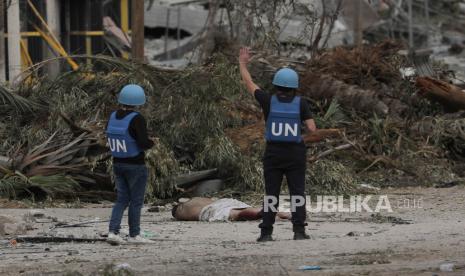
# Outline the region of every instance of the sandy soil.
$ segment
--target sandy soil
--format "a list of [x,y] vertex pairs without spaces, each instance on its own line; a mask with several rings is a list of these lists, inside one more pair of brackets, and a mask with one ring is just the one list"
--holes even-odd
[[[395,213],[384,214],[411,221],[411,224],[398,224],[378,218],[374,219],[368,214],[312,214],[309,220],[309,232],[313,239],[306,241],[292,241],[291,223],[281,220],[275,226],[274,242],[259,244],[254,241],[259,233],[256,222],[214,223],[180,222],[172,220],[169,212],[152,213],[144,212],[142,228],[155,234],[152,238],[158,242],[152,245],[131,245],[111,246],[104,242],[88,243],[21,243],[12,248],[5,236],[0,245],[0,275],[80,275],[97,275],[106,265],[128,263],[134,275],[349,275],[465,275],[465,187],[453,187],[440,189],[430,188],[410,188],[380,191],[388,195]],[[28,234],[47,233],[64,236],[85,237],[97,237],[106,231],[107,223],[97,223],[89,227],[48,229],[57,222],[48,222],[46,218],[43,223],[29,223]],[[58,221],[77,222],[98,218],[107,220],[110,212],[109,206],[91,206],[81,209],[41,209],[48,216],[56,217]],[[1,215],[19,220],[31,210],[25,209],[1,209]],[[456,264],[453,272],[440,272],[439,267],[444,261]],[[322,271],[298,271],[300,265],[321,265]],[[413,199],[421,199],[421,206],[413,206]],[[405,203],[410,198],[410,207]]]

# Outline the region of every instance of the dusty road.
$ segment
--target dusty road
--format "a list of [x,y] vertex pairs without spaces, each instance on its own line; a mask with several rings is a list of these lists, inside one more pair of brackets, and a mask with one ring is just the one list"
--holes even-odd
[[[290,222],[278,221],[274,235],[276,242],[258,244],[254,241],[259,233],[256,222],[216,223],[178,222],[172,220],[169,212],[153,213],[143,212],[143,229],[152,232],[157,243],[153,245],[132,245],[112,246],[103,242],[89,243],[20,243],[14,249],[4,238],[0,246],[0,275],[97,275],[105,266],[128,263],[134,275],[465,275],[465,187],[453,187],[440,189],[432,188],[407,188],[400,190],[384,190],[379,193],[388,195],[394,212],[374,218],[367,214],[312,214],[309,220],[309,231],[313,239],[306,241],[293,241]],[[56,217],[58,221],[75,222],[90,220],[95,218],[108,219],[110,209],[106,206],[95,206],[84,209],[45,209],[41,211],[48,215]],[[107,223],[98,223],[88,227],[55,229],[53,233],[64,236],[71,235],[75,237],[96,237],[107,230]],[[49,227],[57,222],[34,223],[28,234],[50,233]],[[26,209],[1,209],[1,216],[19,218],[30,211]],[[445,262],[453,262],[455,267],[453,272],[440,272],[439,265]],[[300,265],[321,265],[321,271],[298,271]],[[412,224],[399,224],[384,218],[388,215],[408,221]],[[420,206],[413,206],[413,199],[420,200]]]

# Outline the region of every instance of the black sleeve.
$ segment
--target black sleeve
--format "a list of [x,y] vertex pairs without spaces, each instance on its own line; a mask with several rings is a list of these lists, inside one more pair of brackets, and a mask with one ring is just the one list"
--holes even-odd
[[129,132],[131,136],[135,139],[139,147],[145,150],[152,148],[154,144],[152,140],[150,140],[148,136],[145,118],[141,115],[140,114],[136,116],[135,116],[131,122],[129,128]]
[[259,89],[257,89],[254,93],[256,99],[260,105],[262,109],[266,120],[267,116],[268,117],[270,106],[271,97],[270,94]]
[[304,121],[308,120],[313,118],[308,101],[305,99],[301,99],[301,120]]

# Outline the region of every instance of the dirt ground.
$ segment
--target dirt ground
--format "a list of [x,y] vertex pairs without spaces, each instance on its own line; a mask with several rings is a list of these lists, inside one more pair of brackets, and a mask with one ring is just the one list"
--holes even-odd
[[[313,240],[303,241],[293,241],[290,221],[278,221],[275,228],[274,242],[259,244],[254,241],[259,234],[258,222],[211,223],[174,221],[168,211],[153,213],[143,211],[142,227],[158,243],[149,245],[131,245],[111,246],[104,242],[86,243],[19,243],[15,248],[7,241],[12,236],[2,236],[0,247],[0,275],[103,275],[105,267],[122,264],[128,264],[133,275],[375,275],[465,275],[465,187],[457,186],[450,188],[411,188],[381,190],[379,194],[387,194],[394,213],[373,217],[367,213],[310,214],[308,230]],[[40,209],[46,215],[40,222],[26,222],[25,230],[28,235],[45,234],[65,237],[98,238],[107,231],[107,222],[101,222],[82,227],[49,229],[59,222],[75,223],[97,219],[107,220],[111,209],[109,204],[88,206],[80,209]],[[3,208],[0,215],[10,219],[23,220],[24,215],[30,213],[29,209],[7,209]],[[453,262],[455,267],[453,272],[441,272],[439,266],[446,262]],[[321,267],[321,271],[298,271],[301,265],[317,265]],[[412,224],[398,224],[407,221]]]

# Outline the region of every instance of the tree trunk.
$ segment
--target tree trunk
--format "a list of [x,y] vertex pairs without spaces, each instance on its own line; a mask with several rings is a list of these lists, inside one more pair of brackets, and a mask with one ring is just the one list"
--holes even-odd
[[420,90],[419,94],[433,102],[437,102],[444,106],[446,112],[454,112],[465,109],[465,92],[456,86],[440,80],[435,79],[428,77],[419,77],[416,81],[416,85]]
[[144,60],[144,1],[132,0],[132,19],[131,17],[132,24],[132,59],[143,64]]
[[365,112],[374,112],[380,115],[384,115],[388,113],[389,109],[387,105],[379,99],[378,94],[372,90],[364,90],[357,86],[347,84],[328,75],[318,75],[309,73],[303,77],[302,86],[302,91],[304,95],[316,100],[330,99],[337,99],[338,103],[345,108],[353,109]]
[[307,135],[304,136],[303,139],[305,143],[314,143],[319,142],[327,138],[341,136],[341,131],[338,129],[317,129],[316,131],[312,132]]

